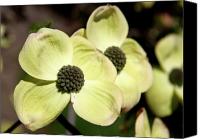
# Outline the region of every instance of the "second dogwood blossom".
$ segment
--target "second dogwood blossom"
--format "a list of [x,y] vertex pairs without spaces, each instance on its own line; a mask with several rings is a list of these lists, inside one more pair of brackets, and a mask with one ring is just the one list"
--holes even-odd
[[130,38],[127,38],[129,28],[126,19],[120,9],[115,6],[107,5],[103,6],[97,8],[91,15],[88,20],[87,24],[86,29],[81,29],[74,33],[74,37],[77,35],[86,37],[90,41],[94,44],[94,46],[108,57],[115,67],[118,73],[118,75],[115,82],[123,92],[123,111],[128,111],[140,101],[141,93],[146,91],[151,86],[153,78],[152,77],[152,68],[149,62],[145,52],[141,46],[134,40]]

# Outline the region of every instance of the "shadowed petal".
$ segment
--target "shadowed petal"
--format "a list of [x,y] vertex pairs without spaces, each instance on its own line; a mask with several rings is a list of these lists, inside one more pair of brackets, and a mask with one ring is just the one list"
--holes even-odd
[[154,77],[153,85],[152,86],[148,91],[149,92],[145,93],[146,99],[148,104],[150,108],[156,116],[163,117],[171,115],[173,111],[176,108],[177,104],[176,99],[174,92],[174,88],[172,84],[170,82],[168,78],[168,74],[158,69],[154,69],[153,71]]
[[151,133],[150,128],[148,117],[145,109],[143,107],[140,111],[140,113],[137,118],[135,124],[135,136],[138,137],[151,137]]
[[160,40],[156,46],[155,52],[160,64],[165,71],[170,72],[172,69],[177,68],[181,68],[183,64],[183,41],[182,36],[177,35],[173,34],[170,34]]
[[123,71],[121,71],[121,72],[117,77],[115,82],[118,87],[122,90],[123,101],[122,110],[125,112],[129,111],[132,107],[133,107],[139,102],[141,95],[141,94],[138,90],[138,88],[136,84],[136,81],[125,72]]
[[183,86],[180,87],[176,86],[175,87],[175,93],[177,96],[181,104],[182,102],[183,104]]
[[131,39],[126,39],[121,48],[122,49],[126,56],[126,64],[123,70],[123,72],[126,72],[129,76],[135,80],[134,84],[136,84],[133,86],[137,86],[140,93],[143,92],[144,92],[148,89],[149,89],[152,84],[153,80],[152,73],[152,68],[146,56],[146,54],[140,45],[135,41]]
[[164,124],[160,118],[155,118],[153,123],[152,130],[152,137],[155,138],[169,138],[170,134],[169,136],[169,131],[165,124]]
[[29,129],[33,131],[34,131],[43,127],[49,124],[55,120],[60,114],[66,106],[68,103],[70,99],[70,95],[66,93],[62,93],[57,91],[56,84],[54,83],[42,83],[36,84],[32,82],[24,81],[20,81],[20,82],[16,87],[14,93],[14,104],[17,115],[21,122]]

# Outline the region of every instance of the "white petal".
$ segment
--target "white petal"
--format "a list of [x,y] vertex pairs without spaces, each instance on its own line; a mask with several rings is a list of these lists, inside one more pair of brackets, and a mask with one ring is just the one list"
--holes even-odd
[[56,80],[57,78],[57,74],[61,67],[70,63],[72,59],[72,47],[69,41],[69,39],[67,35],[63,32],[58,30],[45,28],[41,28],[37,33],[33,33],[29,35],[19,55],[19,62],[23,70],[33,77],[44,80]]
[[56,84],[54,83],[40,83],[36,84],[32,82],[25,81],[21,81],[16,87],[14,93],[14,104],[17,115],[21,122],[29,129],[33,131],[34,131],[43,127],[49,124],[55,120],[60,114],[66,106],[68,103],[70,99],[70,95],[66,93],[62,93],[57,91]]
[[109,82],[91,81],[86,81],[83,87],[80,92],[76,94],[77,93],[72,94],[72,100],[74,109],[77,115],[79,115],[79,116],[87,121],[97,125],[106,126],[111,125],[118,117],[121,111],[122,99],[121,93],[119,88],[113,84]]
[[123,14],[118,7],[109,5],[105,5],[107,6],[102,6],[98,8],[93,12],[89,18],[88,23],[87,21],[86,34],[87,38],[99,49],[104,52],[106,48],[110,47],[111,46],[117,46],[119,47],[123,42],[127,36],[128,32],[128,24]]

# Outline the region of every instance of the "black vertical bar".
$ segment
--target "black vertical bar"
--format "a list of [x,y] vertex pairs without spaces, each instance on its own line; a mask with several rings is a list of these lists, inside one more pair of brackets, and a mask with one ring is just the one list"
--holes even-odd
[[7,129],[4,133],[12,133],[12,131],[14,131],[21,123],[19,120],[18,121],[14,123],[11,127]]
[[183,137],[187,137],[192,136],[197,134],[197,4],[190,2],[185,1],[184,4],[184,130],[183,134],[184,133]]
[[81,133],[72,125],[70,125],[72,124],[68,122],[62,114],[57,118],[57,119],[61,125],[67,129],[68,131],[72,133],[72,135],[81,135]]

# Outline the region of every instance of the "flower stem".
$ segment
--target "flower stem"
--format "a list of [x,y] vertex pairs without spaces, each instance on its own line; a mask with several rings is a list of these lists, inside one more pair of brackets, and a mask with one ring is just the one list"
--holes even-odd
[[63,115],[60,115],[57,119],[62,126],[66,128],[66,129],[72,133],[72,135],[81,135],[81,134],[72,124],[67,121]]
[[[57,118],[57,119],[60,124],[65,128],[73,134],[71,135],[81,135],[81,134],[73,125],[68,122],[62,114]],[[4,133],[12,133],[21,123],[19,120],[15,122],[11,127],[7,129]]]
[[15,122],[11,127],[7,129],[4,133],[10,133],[16,129],[21,123],[19,120]]

